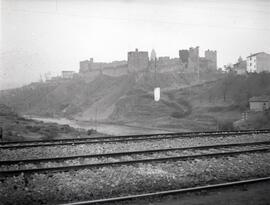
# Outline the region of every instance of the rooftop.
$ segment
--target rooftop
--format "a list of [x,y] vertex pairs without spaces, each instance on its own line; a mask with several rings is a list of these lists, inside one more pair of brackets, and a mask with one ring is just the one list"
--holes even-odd
[[270,100],[270,96],[255,96],[251,98],[250,97],[249,102],[269,102]]
[[260,54],[268,54],[264,52],[258,52],[253,54],[252,54],[248,56],[247,57],[247,58],[250,57],[256,56]]

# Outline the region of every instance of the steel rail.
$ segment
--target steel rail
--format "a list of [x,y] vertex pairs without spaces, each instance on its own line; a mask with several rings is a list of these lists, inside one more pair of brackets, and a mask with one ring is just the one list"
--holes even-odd
[[266,145],[270,145],[270,141],[261,141],[259,142],[238,143],[224,144],[207,145],[199,146],[182,147],[172,148],[155,149],[149,150],[141,150],[122,152],[105,153],[99,154],[77,155],[68,156],[60,157],[45,158],[29,159],[7,160],[0,161],[0,166],[4,165],[21,164],[37,163],[56,162],[78,159],[83,158],[83,159],[88,158],[94,158],[111,157],[124,156],[128,156],[136,154],[147,154],[163,152],[177,151],[196,150],[214,149],[223,148],[234,147],[255,146]]
[[106,139],[104,140],[99,138],[99,140],[93,140],[95,141],[88,140],[82,141],[84,140],[66,142],[48,143],[43,143],[40,140],[38,144],[29,144],[9,145],[0,146],[0,149],[15,149],[26,148],[39,147],[65,145],[69,145],[90,144],[104,143],[123,142],[136,141],[157,140],[168,139],[183,138],[208,137],[227,136],[238,135],[236,136],[248,134],[269,133],[270,131],[264,131],[260,132],[256,131],[253,132],[249,132],[221,133],[203,134],[197,135],[199,134],[189,135],[182,135],[182,133],[173,133],[153,135],[148,135],[147,137],[143,137],[146,135],[142,135],[138,137],[120,138],[116,136],[117,137],[112,137],[112,139]]
[[63,166],[44,168],[24,169],[18,170],[14,170],[0,171],[0,177],[15,176],[23,173],[26,175],[30,175],[36,173],[57,172],[63,172],[73,170],[79,170],[92,168],[96,168],[116,166],[135,164],[142,163],[164,162],[172,161],[197,159],[211,157],[234,156],[236,155],[253,153],[270,151],[270,147],[268,148],[253,149],[238,151],[224,152],[214,153],[202,154],[192,155],[178,156],[170,157],[154,158],[142,159],[134,160],[130,160],[115,162],[110,162],[96,163],[80,165]]
[[202,186],[178,189],[170,190],[155,192],[140,194],[134,195],[130,195],[118,197],[102,199],[91,200],[87,201],[71,202],[72,203],[59,204],[62,205],[83,205],[96,204],[113,203],[122,201],[133,200],[142,200],[147,198],[160,197],[166,196],[169,195],[174,195],[184,193],[188,193],[206,190],[210,190],[226,188],[244,185],[253,184],[261,182],[265,182],[270,181],[270,176],[266,177],[235,181],[216,184],[213,184]]
[[97,137],[77,138],[68,138],[62,139],[42,140],[37,140],[17,141],[2,141],[1,140],[0,145],[13,144],[19,144],[38,143],[44,143],[57,142],[76,141],[94,140],[107,139],[113,139],[117,138],[121,139],[130,138],[137,138],[150,136],[169,135],[198,135],[203,134],[201,135],[210,134],[232,134],[237,133],[235,134],[242,133],[269,133],[270,129],[262,129],[260,130],[248,130],[228,131],[214,131],[186,132],[179,132],[175,133],[175,132],[162,133],[150,134],[130,135],[126,135],[112,136],[114,135]]

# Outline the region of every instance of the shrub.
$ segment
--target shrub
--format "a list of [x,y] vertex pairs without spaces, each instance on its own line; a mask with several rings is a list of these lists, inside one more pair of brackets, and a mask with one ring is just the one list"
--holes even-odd
[[185,113],[181,112],[173,112],[171,115],[172,117],[177,118],[181,118],[185,116]]
[[89,129],[91,130],[87,130],[87,135],[89,135],[97,133],[98,132],[94,129]]
[[231,130],[234,130],[233,122],[231,121],[222,121],[218,122],[218,129],[221,130],[229,130],[227,131]]

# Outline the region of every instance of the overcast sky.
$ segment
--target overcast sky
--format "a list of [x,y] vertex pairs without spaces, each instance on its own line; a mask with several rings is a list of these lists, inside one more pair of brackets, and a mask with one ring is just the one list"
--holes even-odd
[[178,57],[178,49],[184,49],[193,46],[200,46],[200,55],[203,56],[204,50],[209,49],[218,50],[218,66],[235,62],[239,56],[245,57],[251,53],[262,51],[270,53],[270,1],[265,0],[169,0],[70,0],[1,0],[1,18],[0,89],[9,88],[23,85],[38,80],[40,75],[49,72],[53,75],[60,74],[61,70],[79,70],[79,61],[93,57],[95,61],[104,61],[123,60],[127,58],[127,51],[137,49],[150,51],[154,48],[158,56],[165,56]]

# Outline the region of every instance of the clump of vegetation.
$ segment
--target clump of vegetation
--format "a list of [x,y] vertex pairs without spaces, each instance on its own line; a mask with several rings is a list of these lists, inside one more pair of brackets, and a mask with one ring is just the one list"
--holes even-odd
[[248,118],[248,122],[253,128],[254,129],[269,129],[270,127],[270,110],[268,110],[262,113],[258,113],[257,115],[255,115],[249,119]]
[[3,104],[0,104],[0,116],[17,116],[17,113],[11,108]]
[[[178,100],[177,98],[177,104],[173,103],[172,103],[176,109],[178,109],[178,111],[173,112],[171,115],[171,117],[178,118],[182,118],[190,114],[192,110],[192,108],[191,104],[187,101],[181,98],[179,98]],[[181,106],[181,108],[177,108],[177,107]],[[179,106],[176,105],[179,104]]]
[[182,112],[176,111],[178,112],[173,112],[171,115],[171,117],[177,118],[181,118],[185,117],[185,113],[183,112]]
[[270,73],[268,72],[263,72],[261,73],[250,73],[246,75],[234,75],[230,73],[215,86],[211,88],[210,93],[214,96],[212,97],[217,96],[222,97],[223,101],[227,101],[231,100],[235,103],[234,104],[239,106],[239,108],[244,110],[248,108],[248,99],[254,96],[266,95],[270,95]]
[[94,129],[91,129],[87,130],[87,135],[96,134],[98,132]]
[[231,105],[229,106],[225,106],[227,107],[221,106],[217,106],[209,107],[208,110],[210,112],[223,112],[237,110],[238,108],[239,107],[235,105]]
[[234,130],[233,122],[229,120],[226,120],[222,121],[218,121],[218,130],[223,130],[227,131]]
[[37,121],[29,119],[26,119],[17,114],[13,109],[5,105],[0,104],[0,126],[3,130],[3,140],[8,141],[22,141],[32,137],[36,139],[41,139],[45,140],[52,139],[62,136],[64,133],[64,136],[77,136],[81,134],[85,135],[85,131],[80,131],[67,125],[59,125],[55,123],[45,123],[41,121]]

